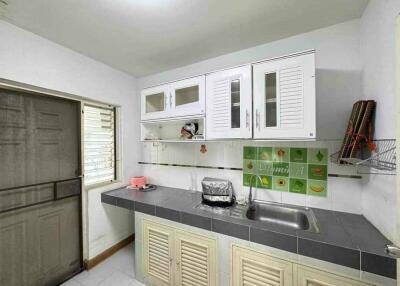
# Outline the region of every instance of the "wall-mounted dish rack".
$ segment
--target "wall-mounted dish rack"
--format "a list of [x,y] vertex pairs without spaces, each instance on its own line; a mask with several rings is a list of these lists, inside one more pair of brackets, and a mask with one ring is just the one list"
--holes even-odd
[[339,158],[340,151],[335,153],[330,156],[333,163],[341,165],[351,164],[357,167],[357,173],[362,174],[368,174],[391,175],[396,175],[396,139],[381,139],[377,140],[374,140],[370,143],[375,144],[375,151],[368,151],[367,148],[363,148],[359,155],[359,158]]

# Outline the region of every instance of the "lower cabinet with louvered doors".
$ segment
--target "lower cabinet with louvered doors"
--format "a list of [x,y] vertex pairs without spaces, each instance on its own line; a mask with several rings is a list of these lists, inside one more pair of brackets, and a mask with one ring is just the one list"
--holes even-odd
[[173,249],[174,245],[174,229],[160,224],[145,220],[143,222],[143,257],[144,269],[146,277],[152,285],[161,286],[174,286],[174,266],[173,261],[174,253]]
[[176,277],[176,286],[189,286],[193,285],[198,286],[216,286],[216,240],[182,231],[176,231],[175,241]]
[[370,286],[373,284],[369,284],[354,280],[323,271],[308,267],[300,265],[295,265],[296,279],[296,286]]
[[217,264],[216,240],[212,238],[207,237],[180,230],[147,220],[143,220],[143,259],[145,276],[146,280],[150,285],[161,286],[216,286],[216,280],[217,276],[216,272]]
[[232,245],[232,268],[231,272],[232,286],[262,286],[266,285],[277,286],[293,286],[293,264],[290,262],[266,255],[266,254],[247,248],[235,245]]

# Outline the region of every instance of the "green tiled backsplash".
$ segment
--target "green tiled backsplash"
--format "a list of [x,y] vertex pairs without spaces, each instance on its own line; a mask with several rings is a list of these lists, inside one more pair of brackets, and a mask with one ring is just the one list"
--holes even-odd
[[263,189],[288,192],[326,197],[327,193],[327,178],[328,170],[327,166],[328,160],[328,149],[324,148],[299,148],[277,147],[263,147],[245,146],[243,152],[243,186],[250,186],[250,179],[253,174],[260,175],[262,182],[261,184],[258,179],[254,181],[256,187]]

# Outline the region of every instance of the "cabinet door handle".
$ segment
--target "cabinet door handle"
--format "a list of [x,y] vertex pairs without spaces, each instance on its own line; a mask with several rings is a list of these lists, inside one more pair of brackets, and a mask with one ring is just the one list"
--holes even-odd
[[167,102],[168,98],[166,95],[164,98],[164,110],[168,109],[167,108]]
[[170,93],[170,110],[172,107],[172,93]]
[[257,108],[256,110],[256,129],[257,127],[260,131],[260,121],[259,123],[260,119],[260,114]]
[[249,112],[246,108],[246,128],[249,128]]

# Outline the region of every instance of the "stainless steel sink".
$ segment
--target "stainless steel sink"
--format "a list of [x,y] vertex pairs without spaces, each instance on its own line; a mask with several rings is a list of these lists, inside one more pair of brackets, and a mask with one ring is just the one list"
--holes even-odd
[[315,216],[312,210],[313,209],[302,207],[273,203],[254,201],[254,209],[246,209],[246,217],[251,220],[271,223],[284,226],[290,228],[297,230],[307,230],[315,232],[318,232],[318,229]]
[[196,208],[211,212],[216,214],[223,215],[256,221],[278,225],[296,230],[302,230],[314,232],[319,232],[316,219],[312,209],[304,207],[283,204],[253,200],[254,209],[249,209],[248,206],[237,205],[226,208],[212,207],[202,204],[197,205]]

